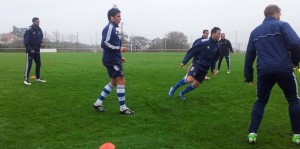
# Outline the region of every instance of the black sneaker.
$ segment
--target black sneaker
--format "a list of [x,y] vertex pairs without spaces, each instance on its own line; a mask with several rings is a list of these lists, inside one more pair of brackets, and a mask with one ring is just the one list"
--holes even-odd
[[96,106],[97,105],[93,105],[93,108],[98,112],[105,112],[106,111],[102,105]]
[[120,114],[129,115],[135,114],[134,113],[134,111],[132,111],[128,108],[122,111],[120,111]]

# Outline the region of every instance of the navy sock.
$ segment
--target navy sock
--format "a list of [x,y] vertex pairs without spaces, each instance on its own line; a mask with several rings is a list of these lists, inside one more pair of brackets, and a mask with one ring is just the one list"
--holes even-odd
[[182,91],[180,92],[183,94],[187,93],[193,90],[194,90],[194,89],[193,85],[190,85],[187,87]]
[[173,85],[174,90],[178,89],[179,87],[186,84],[186,78],[182,78],[174,87]]

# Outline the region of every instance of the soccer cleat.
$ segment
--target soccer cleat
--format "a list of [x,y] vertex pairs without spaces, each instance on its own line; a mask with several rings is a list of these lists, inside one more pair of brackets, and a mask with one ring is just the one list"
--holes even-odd
[[205,75],[205,80],[210,80],[210,77],[206,76]]
[[179,93],[180,99],[185,100],[187,98],[183,95],[185,94],[182,94],[182,92]]
[[168,94],[169,94],[169,97],[172,97],[173,96],[175,91],[173,87],[171,87]]
[[230,72],[230,70],[227,70],[228,75]]
[[102,105],[97,105],[99,106],[93,105],[93,108],[98,112],[105,112],[106,111]]
[[300,135],[298,135],[294,134],[293,139],[292,138],[293,143],[298,144],[300,144]]
[[44,80],[40,78],[36,79],[36,82],[39,82],[46,83],[46,80]]
[[219,74],[219,70],[215,70],[216,75],[218,72]]
[[255,133],[250,133],[248,136],[248,141],[250,144],[254,144],[256,141],[257,134]]
[[31,84],[28,80],[24,80],[24,84],[27,85],[31,85]]
[[126,109],[121,111],[120,109],[120,114],[126,115],[130,115],[134,114],[134,111],[132,111],[128,108]]

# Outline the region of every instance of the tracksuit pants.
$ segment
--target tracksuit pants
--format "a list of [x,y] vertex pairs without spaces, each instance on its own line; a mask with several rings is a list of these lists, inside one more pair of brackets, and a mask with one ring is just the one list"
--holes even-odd
[[218,61],[219,61],[218,64],[218,70],[220,70],[221,64],[224,57],[225,57],[227,64],[227,69],[230,70],[230,59],[229,54],[221,54]]
[[30,54],[31,53],[26,53],[26,62],[25,75],[25,79],[26,81],[29,77],[30,72],[32,64],[33,59],[34,60],[36,64],[35,73],[36,71],[36,78],[39,79],[40,77],[40,70],[41,64],[40,53]]
[[260,75],[258,76],[257,87],[257,100],[254,104],[252,112],[251,121],[249,128],[249,132],[251,133],[252,132],[256,133],[263,117],[265,107],[269,99],[272,87],[277,83],[282,90],[283,90],[285,97],[288,102],[289,106],[289,114],[292,130],[294,134],[300,134],[300,104],[298,94],[298,90],[297,81],[295,76],[293,72],[289,72],[291,73],[282,73],[266,75]]

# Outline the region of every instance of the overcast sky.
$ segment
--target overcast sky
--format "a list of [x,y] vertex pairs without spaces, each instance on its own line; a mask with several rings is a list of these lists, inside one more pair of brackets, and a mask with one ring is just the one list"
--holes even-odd
[[124,31],[129,35],[139,35],[151,39],[158,37],[162,38],[167,33],[171,31],[180,31],[186,34],[191,41],[201,36],[203,29],[210,29],[215,26],[219,27],[226,33],[226,37],[233,42],[245,42],[248,38],[249,32],[262,22],[264,18],[263,12],[265,7],[269,4],[277,4],[282,10],[281,20],[289,22],[299,35],[300,33],[300,9],[300,0],[221,0],[0,0],[0,12],[1,16],[0,33],[10,32],[13,25],[20,27],[28,27],[31,23],[32,17],[36,16],[40,18],[41,23],[40,25],[43,30],[50,34],[57,30],[65,35],[66,38],[68,34],[76,34],[78,31],[80,41],[87,43],[95,43],[97,38],[99,43],[103,27],[108,23],[107,18],[107,12],[115,3],[121,11],[122,22],[125,22]]

